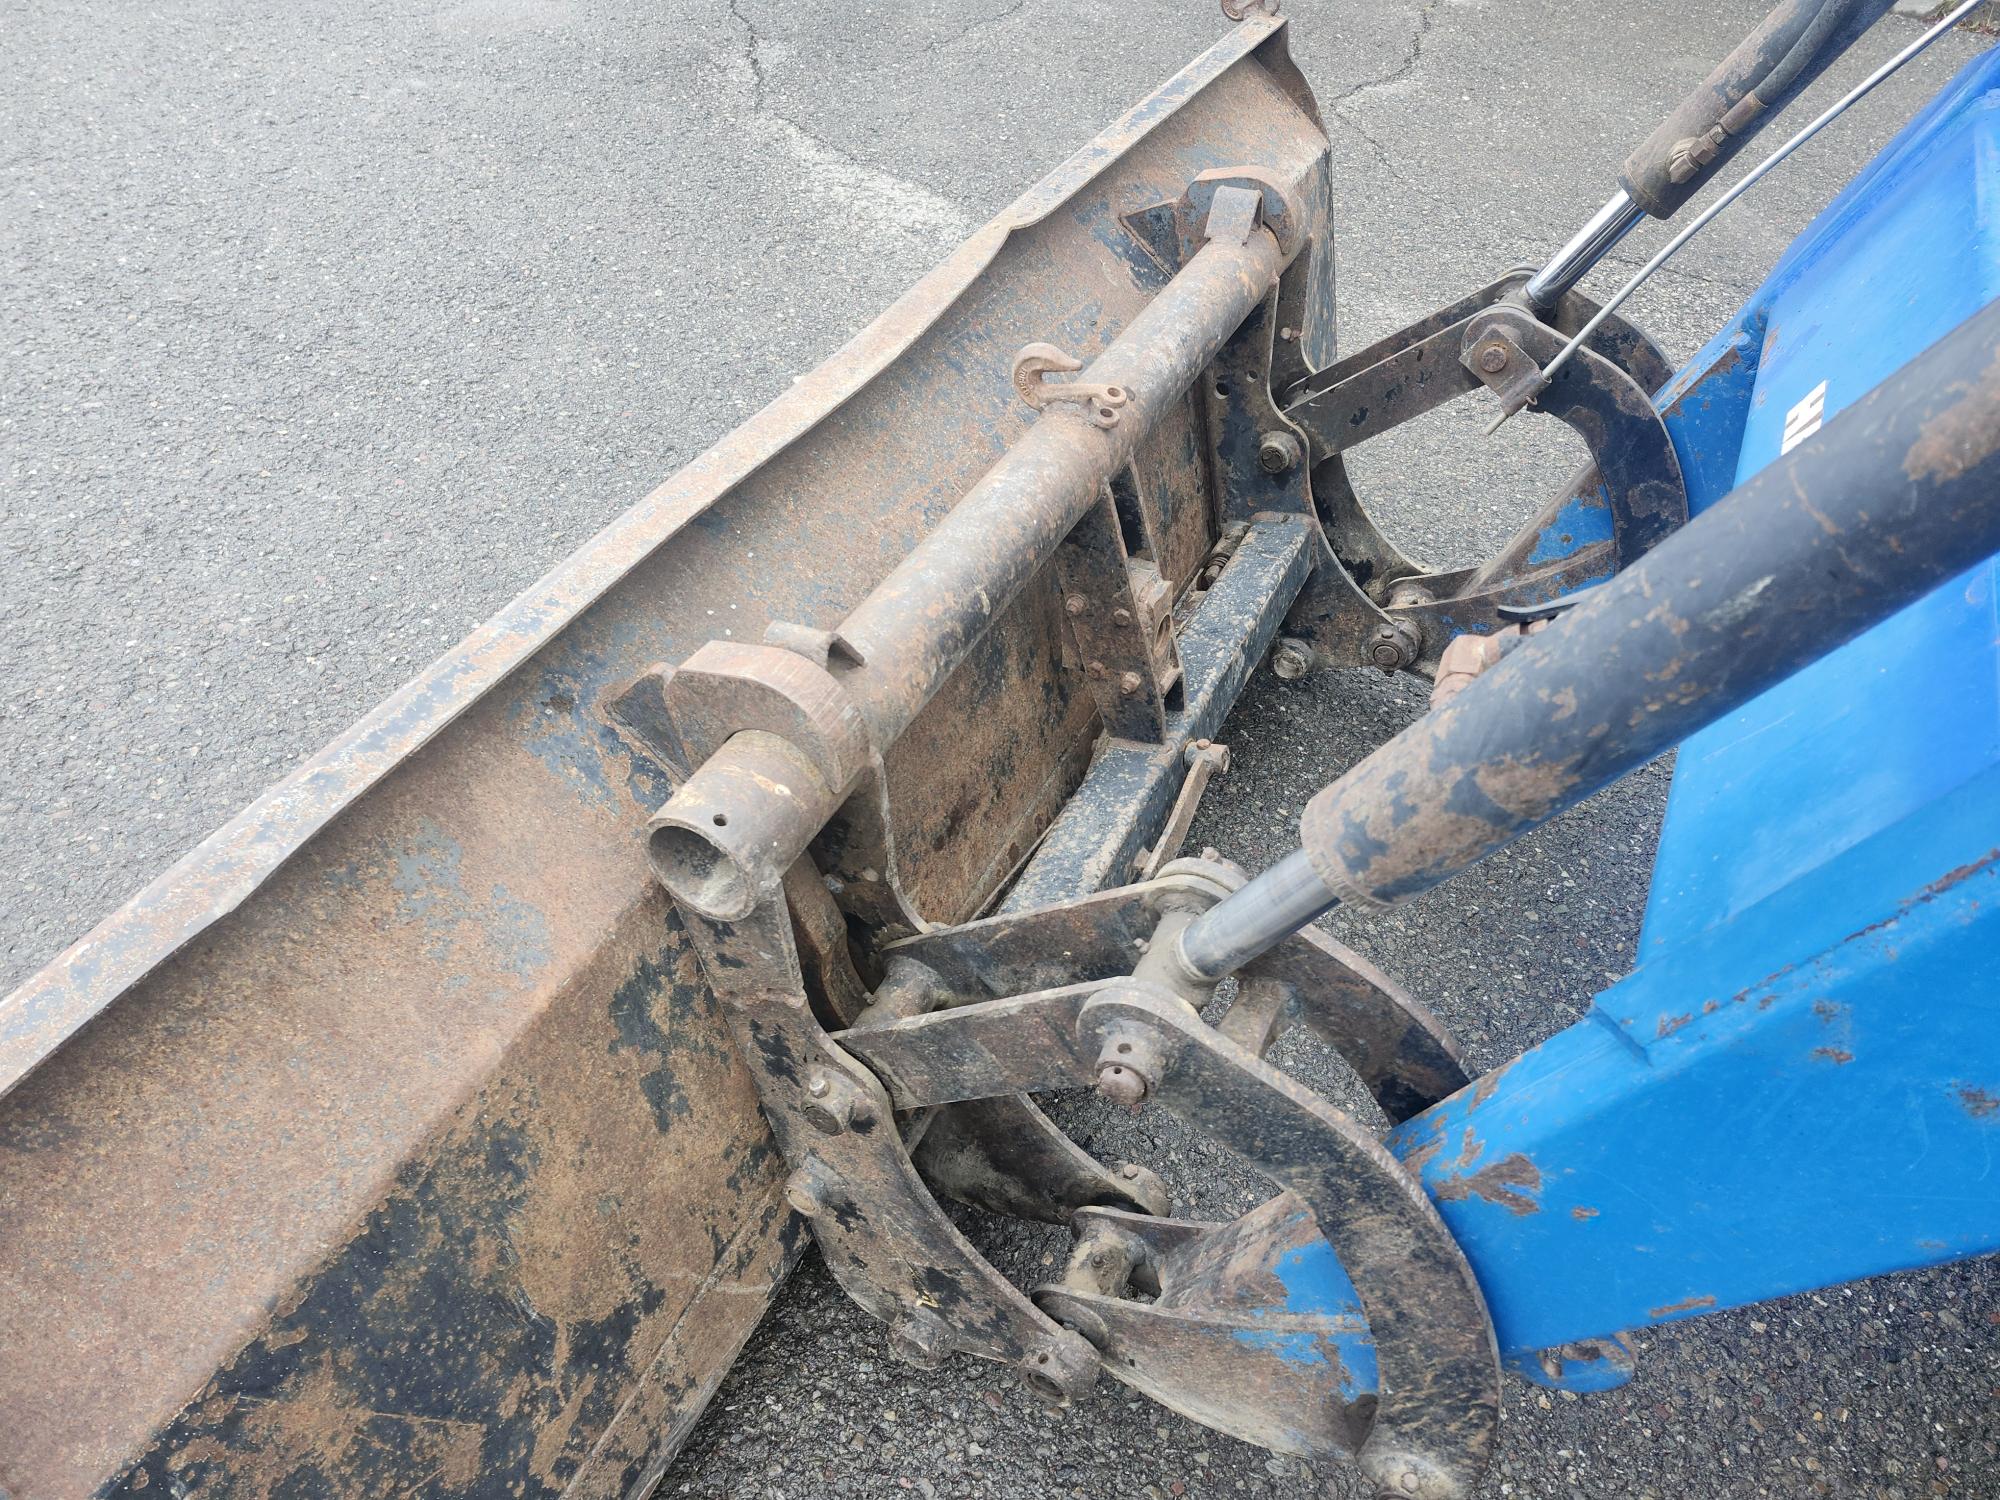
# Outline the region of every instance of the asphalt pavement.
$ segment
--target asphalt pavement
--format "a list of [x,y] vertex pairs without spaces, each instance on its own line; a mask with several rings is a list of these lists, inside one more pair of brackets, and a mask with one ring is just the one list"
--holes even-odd
[[[451,3],[11,0],[0,17],[0,765],[0,990],[19,980],[593,532],[847,338],[965,234],[1213,39],[1225,23],[1208,0],[859,4],[843,0],[455,0]],[[1575,5],[1508,0],[1290,0],[1294,49],[1324,106],[1333,140],[1343,342],[1353,348],[1560,242],[1607,194],[1622,156],[1761,12],[1754,0]],[[1883,1279],[1646,1332],[1631,1387],[1575,1401],[1512,1384],[1491,1496],[2000,1496],[2000,1288],[1983,1262]],[[1111,1385],[1053,1414],[977,1363],[919,1376],[885,1357],[881,1336],[809,1259],[781,1297],[660,1492],[698,1496],[1296,1496],[1359,1493],[1346,1472],[1313,1472],[1208,1432]],[[1486,877],[1337,930],[1429,1001],[1485,1066],[1561,1027],[1630,962],[1668,776],[1657,765],[1494,860]],[[1422,710],[1420,684],[1345,672],[1287,686],[1262,673],[1227,729],[1236,767],[1212,794],[1193,835],[1255,869],[1283,850],[1305,797]],[[1954,35],[1851,114],[1645,288],[1633,313],[1682,358],[1750,292],[1789,237],[1985,39]],[[1368,447],[1352,467],[1370,506],[1412,551],[1439,565],[1472,561],[1524,517],[1579,453],[1527,421],[1482,444],[1474,413],[1446,410]],[[1137,1127],[1083,1102],[1062,1116],[1087,1146],[1154,1162],[1193,1212],[1240,1210],[1250,1189],[1209,1146],[1149,1119]],[[1041,1232],[968,1219],[968,1228],[1017,1279],[1034,1281],[1062,1252]],[[1916,27],[1895,17],[1812,96],[1827,99]],[[1628,267],[1659,241],[1650,228],[1615,258]],[[1337,1082],[1305,1054],[1289,1061],[1337,1095]]]

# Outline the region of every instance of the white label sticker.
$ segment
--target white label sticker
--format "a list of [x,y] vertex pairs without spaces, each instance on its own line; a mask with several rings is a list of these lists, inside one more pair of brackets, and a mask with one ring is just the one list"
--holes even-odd
[[1823,424],[1827,382],[1823,380],[1787,412],[1781,446],[1781,455],[1786,454],[1817,432]]

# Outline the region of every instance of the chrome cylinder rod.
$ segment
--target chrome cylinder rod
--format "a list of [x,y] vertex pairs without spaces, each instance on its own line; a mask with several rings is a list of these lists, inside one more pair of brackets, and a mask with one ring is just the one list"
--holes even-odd
[[1267,869],[1226,900],[1205,912],[1184,930],[1179,939],[1180,959],[1189,976],[1212,983],[1234,972],[1339,903],[1314,870],[1308,854],[1301,848]]
[[1582,278],[1645,217],[1645,210],[1621,187],[1555,256],[1527,282],[1523,293],[1538,313],[1549,313]]

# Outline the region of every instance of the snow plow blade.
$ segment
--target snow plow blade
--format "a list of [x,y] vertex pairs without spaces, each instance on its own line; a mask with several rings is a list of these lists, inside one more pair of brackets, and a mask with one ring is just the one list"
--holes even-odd
[[[1276,19],[1252,18],[1018,201],[820,368],[664,485],[0,1004],[0,1492],[21,1500],[94,1495],[437,1494],[630,1495],[663,1472],[807,1238],[748,1069],[647,852],[647,822],[690,773],[657,709],[658,669],[709,643],[812,650],[1067,393],[1064,358],[1089,362],[1167,295],[1222,183],[1258,182],[1282,283],[1247,300],[1275,320],[1279,362],[1329,364],[1326,140]],[[1036,558],[920,704],[881,766],[892,846],[837,907],[794,897],[802,950],[840,946],[873,874],[906,933],[977,916],[1014,880],[1012,901],[1065,899],[1126,880],[1167,819],[1197,742],[1212,734],[1314,571],[1321,542],[1303,515],[1232,527],[1213,491],[1204,391],[1182,384],[1153,408],[1125,410],[1137,485],[1115,517],[1154,649],[1106,674],[1067,615],[1063,575],[1092,557]],[[1190,344],[1172,356],[1199,372],[1217,351]]]

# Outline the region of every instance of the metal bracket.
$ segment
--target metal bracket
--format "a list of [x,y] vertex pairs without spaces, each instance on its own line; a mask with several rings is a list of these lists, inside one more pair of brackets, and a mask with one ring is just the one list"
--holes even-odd
[[[850,1044],[904,1108],[1027,1089],[1095,1088],[1106,1097],[1162,1106],[1202,1130],[1309,1205],[1319,1232],[1346,1269],[1372,1334],[1382,1381],[1374,1416],[1358,1448],[1357,1461],[1383,1493],[1432,1500],[1468,1498],[1490,1455],[1498,1414],[1498,1359],[1490,1322],[1469,1265],[1432,1205],[1394,1158],[1343,1114],[1198,1019],[1187,996],[1167,992],[1147,973],[1195,904],[1212,899],[1192,869],[1146,889],[1160,915],[1129,976],[1061,985],[939,1012],[855,1035]],[[1217,1406],[1207,1372],[1186,1370],[1176,1382],[1158,1360],[1148,1366],[1154,1394],[1187,1414],[1222,1425],[1244,1419],[1241,1412]],[[1113,1348],[1112,1319],[1128,1329],[1146,1315],[1094,1303],[1068,1289],[1043,1294],[1045,1305],[1083,1312],[1076,1326]],[[989,983],[1008,965],[990,963],[1007,935],[989,927],[978,949],[935,946],[935,956],[973,961],[983,953]],[[1321,1422],[1317,1442],[1339,1448],[1342,1424]],[[1041,947],[1044,966],[1076,955]]]
[[1056,403],[1073,403],[1083,406],[1097,427],[1109,429],[1118,423],[1121,408],[1128,404],[1129,394],[1119,386],[1080,382],[1052,383],[1045,378],[1052,373],[1071,373],[1083,368],[1083,362],[1050,343],[1036,342],[1023,347],[1016,356],[1012,368],[1012,383],[1023,401],[1039,412]]
[[[1189,769],[1160,838],[1153,846],[1135,859],[1135,876],[1141,882],[1156,879],[1164,867],[1177,857],[1211,777],[1228,772],[1230,760],[1228,747],[1205,739],[1190,742],[1183,756]],[[1203,858],[1211,860],[1219,857],[1212,851],[1204,851]]]
[[[1686,488],[1672,441],[1644,386],[1616,363],[1586,346],[1556,374],[1553,382],[1535,398],[1536,408],[1572,427],[1587,444],[1610,501],[1617,568],[1628,566],[1688,520]],[[1476,316],[1465,328],[1461,360],[1505,404],[1541,384],[1541,364],[1553,359],[1567,340],[1520,308],[1502,306]]]
[[[962,1006],[973,996],[1004,998],[1130,976],[1153,945],[1161,903],[1178,899],[1210,903],[1241,885],[1243,876],[1233,866],[1181,858],[1166,866],[1157,879],[1038,909],[930,931],[889,947],[888,958],[916,961],[939,976]],[[1245,969],[1244,978],[1281,987],[1284,1014],[1275,1029],[1303,1023],[1339,1052],[1392,1121],[1404,1120],[1470,1084],[1456,1043],[1424,1006],[1375,966],[1316,929],[1307,927]],[[887,1028],[851,1040],[869,1058],[884,1048]]]
[[[1248,522],[1260,514],[1281,513],[1316,517],[1306,436],[1279,408],[1271,387],[1278,309],[1285,297],[1282,284],[1239,328],[1214,359],[1201,384],[1218,500],[1224,524]],[[1279,654],[1287,658],[1283,676],[1301,676],[1314,666],[1367,662],[1375,630],[1390,623],[1387,614],[1360,589],[1332,552],[1322,526],[1315,524],[1316,567],[1286,620]],[[1287,276],[1306,274],[1296,263]]]
[[820,1026],[807,1002],[783,892],[765,889],[745,920],[724,923],[685,911],[687,930],[711,987],[725,1007],[740,1051],[751,1064],[764,1113],[793,1171],[786,1188],[789,1203],[809,1219],[830,1270],[856,1303],[890,1326],[891,1351],[914,1364],[933,1365],[955,1350],[1008,1365],[1038,1394],[1060,1402],[1080,1394],[1096,1382],[1099,1360],[1084,1339],[1054,1323],[982,1258],[951,1223],[922,1182],[895,1126],[890,1100],[875,1078]]
[[1064,611],[1090,689],[1105,727],[1114,738],[1157,744],[1164,738],[1169,695],[1181,680],[1170,589],[1152,563],[1128,555],[1110,487],[1059,547],[1054,560],[1064,600]]
[[1177,1411],[1247,1442],[1316,1462],[1351,1455],[1367,1437],[1376,1406],[1375,1349],[1359,1300],[1347,1291],[1312,1303],[1300,1288],[1305,1279],[1273,1268],[1310,1265],[1321,1284],[1339,1288],[1345,1283],[1310,1211],[1297,1195],[1283,1192],[1241,1218],[1221,1224],[1152,1218],[1106,1209],[1087,1209],[1075,1218],[1076,1241],[1062,1282],[1034,1289],[1035,1304],[1090,1340],[1115,1378]]
[[[1501,325],[1519,350],[1534,352],[1547,337],[1559,344],[1596,311],[1589,299],[1569,292],[1544,324],[1517,302],[1530,272],[1524,268],[1292,385],[1283,395],[1283,414],[1310,439],[1312,496],[1336,559],[1368,610],[1321,584],[1320,595],[1344,606],[1329,620],[1287,622],[1299,649],[1275,666],[1294,676],[1325,657],[1434,674],[1443,645],[1455,634],[1496,629],[1502,605],[1539,602],[1604,576],[1658,537],[1642,524],[1617,545],[1582,546],[1552,563],[1534,563],[1564,507],[1606,486],[1614,497],[1639,495],[1632,505],[1672,527],[1685,518],[1684,495],[1677,511],[1671,494],[1634,488],[1670,472],[1669,490],[1680,483],[1677,465],[1668,471],[1649,439],[1642,457],[1621,442],[1605,442],[1611,428],[1594,434],[1581,410],[1572,414],[1595,456],[1602,447],[1623,472],[1617,481],[1589,467],[1500,553],[1478,568],[1436,572],[1406,555],[1377,528],[1352,488],[1342,456],[1367,440],[1486,385],[1536,378],[1513,350],[1491,371],[1479,363],[1495,351],[1486,335]],[[1597,404],[1665,434],[1647,396],[1670,380],[1673,369],[1645,333],[1613,316],[1591,338],[1588,384],[1611,394]]]

